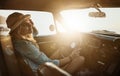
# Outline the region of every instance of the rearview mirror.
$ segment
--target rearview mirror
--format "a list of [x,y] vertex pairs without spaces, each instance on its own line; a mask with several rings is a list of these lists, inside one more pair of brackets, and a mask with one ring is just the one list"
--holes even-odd
[[106,17],[106,14],[103,12],[90,12],[89,15],[91,17]]

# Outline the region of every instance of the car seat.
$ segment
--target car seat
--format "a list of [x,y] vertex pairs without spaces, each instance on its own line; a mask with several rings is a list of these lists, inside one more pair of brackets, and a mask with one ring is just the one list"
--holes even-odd
[[[5,61],[9,74],[9,76],[36,76],[35,72],[34,74],[32,70],[24,58],[17,52],[15,50],[13,47],[11,38],[8,34],[8,36],[3,36],[1,37],[1,41],[2,51],[4,55]],[[49,62],[46,63],[42,65],[40,65],[40,67],[37,72],[38,76],[71,76],[70,74],[65,71],[61,69],[55,65],[51,63],[47,63]]]

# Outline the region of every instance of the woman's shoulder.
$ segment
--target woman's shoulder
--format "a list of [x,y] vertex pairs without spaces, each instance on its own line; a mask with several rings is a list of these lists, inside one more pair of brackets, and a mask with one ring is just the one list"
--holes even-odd
[[14,44],[24,44],[22,45],[27,44],[31,42],[27,40],[19,40],[16,39],[12,40]]
[[20,46],[23,47],[35,47],[36,46],[35,43],[32,42],[27,40],[13,40],[13,44],[20,47]]

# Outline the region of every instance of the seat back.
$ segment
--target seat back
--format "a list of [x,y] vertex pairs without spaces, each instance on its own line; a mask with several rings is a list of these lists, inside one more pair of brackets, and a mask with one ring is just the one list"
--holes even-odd
[[12,43],[11,37],[9,36],[2,36],[1,39],[1,45],[3,54],[5,59],[5,63],[7,67],[9,75],[10,76],[35,76],[35,75],[32,70],[21,55],[14,50]]
[[2,52],[1,41],[0,42],[0,76],[8,76],[8,71],[5,64],[4,57]]
[[14,52],[11,40],[11,37],[9,36],[1,36],[0,39],[2,50],[2,51],[4,58],[5,62],[9,75],[10,76],[21,76],[20,71],[18,65],[18,64],[15,53]]

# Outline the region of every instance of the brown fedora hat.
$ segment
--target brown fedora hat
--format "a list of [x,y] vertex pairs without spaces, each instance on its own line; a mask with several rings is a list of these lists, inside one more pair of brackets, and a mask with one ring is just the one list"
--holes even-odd
[[11,29],[10,33],[11,32],[13,32],[25,19],[30,18],[30,15],[29,14],[25,15],[22,15],[24,14],[17,12],[15,12],[11,14],[7,17],[6,24],[7,22],[7,27]]

